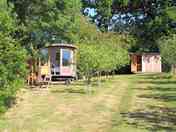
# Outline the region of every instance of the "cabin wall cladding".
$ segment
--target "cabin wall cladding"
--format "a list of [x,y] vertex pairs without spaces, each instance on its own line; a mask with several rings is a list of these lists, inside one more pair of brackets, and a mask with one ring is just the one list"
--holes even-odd
[[[76,53],[77,47],[71,44],[61,44],[57,43],[59,44],[52,44],[48,46],[43,49],[41,49],[41,52],[43,56],[46,56],[46,61],[42,62],[40,61],[38,68],[39,67],[38,73],[39,72],[38,78],[38,82],[41,82],[47,80],[44,78],[50,77],[50,80],[56,81],[65,80],[72,80],[76,78]],[[42,60],[44,58],[42,57],[40,60]]]
[[162,70],[161,57],[159,53],[132,53],[130,54],[131,60],[131,72],[135,72],[134,73],[138,72],[149,73],[154,72],[152,73],[162,72]]
[[56,53],[58,49],[59,48],[51,48],[49,49],[50,55],[51,63],[55,65],[58,65],[56,61]]
[[146,55],[148,54],[142,56],[142,72],[161,72],[161,59],[160,55]]
[[[74,67],[76,67],[72,64],[77,60],[74,59],[75,53],[74,51],[75,49],[71,47],[72,48],[66,46],[64,47],[49,47],[50,62],[51,66],[51,71],[57,71],[60,75],[65,76],[75,76],[75,71]],[[68,63],[66,63],[65,65],[64,60],[70,59]],[[60,54],[59,56],[57,55]],[[69,63],[71,64],[68,64]]]

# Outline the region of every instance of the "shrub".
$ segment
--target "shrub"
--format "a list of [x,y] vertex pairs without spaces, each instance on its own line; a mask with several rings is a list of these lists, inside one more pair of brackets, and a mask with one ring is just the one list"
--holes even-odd
[[4,112],[9,105],[10,103],[9,101],[13,98],[17,91],[21,86],[22,83],[23,85],[23,80],[26,74],[26,64],[25,66],[26,58],[26,52],[22,47],[21,48],[17,42],[8,36],[4,35],[5,34],[0,33],[0,112]]
[[159,44],[161,55],[164,60],[165,61],[170,65],[175,65],[176,63],[176,34],[173,34],[173,35],[166,37],[163,38],[159,40],[158,44],[159,42]]

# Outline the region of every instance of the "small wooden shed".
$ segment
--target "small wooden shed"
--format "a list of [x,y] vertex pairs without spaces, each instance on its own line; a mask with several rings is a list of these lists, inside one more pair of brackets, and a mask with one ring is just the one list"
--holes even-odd
[[69,44],[53,44],[49,46],[40,50],[42,55],[40,58],[39,65],[39,73],[38,80],[41,81],[47,76],[49,76],[53,79],[62,80],[66,80],[76,78],[76,51],[77,47],[73,45]]
[[148,73],[155,73],[162,72],[162,66],[160,53],[130,53],[131,63],[131,72],[135,73],[139,72]]

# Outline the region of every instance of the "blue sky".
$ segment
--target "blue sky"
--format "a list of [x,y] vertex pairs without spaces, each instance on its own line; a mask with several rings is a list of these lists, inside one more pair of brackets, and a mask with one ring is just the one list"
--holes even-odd
[[86,8],[84,11],[84,13],[88,13],[88,16],[92,17],[96,15],[97,13],[96,14],[96,9],[92,8]]
[[[113,15],[110,21],[109,30],[113,29],[116,25],[125,25],[131,23],[135,23],[135,21],[140,20],[142,20],[146,17],[142,14],[138,14],[137,16],[132,15],[134,14],[128,13],[123,13],[119,12],[119,13]],[[94,8],[86,8],[84,11],[85,14],[87,14],[87,16],[91,17],[95,17],[93,16],[97,15],[96,9]],[[95,20],[96,24],[97,23],[99,22]]]

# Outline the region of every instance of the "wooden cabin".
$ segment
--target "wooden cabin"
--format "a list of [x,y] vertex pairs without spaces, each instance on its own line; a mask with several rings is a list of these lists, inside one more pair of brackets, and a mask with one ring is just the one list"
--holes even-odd
[[139,72],[146,73],[155,73],[162,72],[162,68],[161,57],[159,53],[130,53],[131,63],[131,72],[135,73]]
[[47,80],[45,79],[58,80],[71,80],[75,78],[76,78],[76,46],[69,44],[53,44],[49,46],[40,50],[41,54],[39,65],[38,80],[41,82]]

